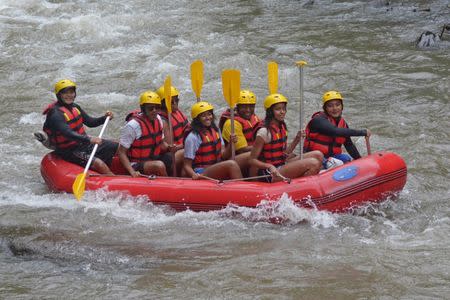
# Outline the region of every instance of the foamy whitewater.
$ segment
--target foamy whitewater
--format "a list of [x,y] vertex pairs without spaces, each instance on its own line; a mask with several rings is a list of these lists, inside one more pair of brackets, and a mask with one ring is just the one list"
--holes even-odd
[[[431,47],[417,47],[415,41],[425,30],[438,34],[445,23],[449,23],[450,8],[445,0],[417,1],[326,1],[78,1],[4,0],[0,2],[0,154],[0,299],[136,299],[360,299],[445,299],[450,294],[450,192],[448,187],[450,159],[449,41],[441,40]],[[222,95],[220,75],[223,69],[236,68],[241,71],[241,86],[253,90],[258,98],[257,113],[264,117],[262,103],[267,93],[267,62],[274,59],[279,65],[279,90],[289,98],[288,125],[291,133],[299,129],[299,79],[295,61],[302,59],[309,62],[304,72],[306,118],[321,108],[321,96],[326,90],[337,89],[344,95],[344,114],[351,127],[371,129],[372,151],[389,150],[402,156],[408,165],[408,182],[401,194],[380,204],[365,205],[344,215],[296,207],[287,194],[276,202],[264,201],[254,209],[230,206],[220,211],[197,213],[190,211],[176,212],[167,207],[154,205],[145,198],[102,190],[86,192],[80,203],[70,194],[55,194],[50,192],[40,174],[40,160],[49,151],[32,138],[32,133],[41,129],[44,120],[42,109],[54,99],[53,84],[64,77],[77,82],[77,102],[94,117],[112,109],[116,116],[108,126],[105,137],[118,139],[127,112],[137,107],[138,95],[146,89],[158,89],[168,74],[180,92],[180,108],[187,112],[195,101],[190,82],[190,65],[196,58],[204,61],[204,80],[202,99],[213,102],[217,116],[227,107]],[[356,146],[365,154],[364,139],[355,138]],[[100,128],[88,129],[89,134],[98,135]]]

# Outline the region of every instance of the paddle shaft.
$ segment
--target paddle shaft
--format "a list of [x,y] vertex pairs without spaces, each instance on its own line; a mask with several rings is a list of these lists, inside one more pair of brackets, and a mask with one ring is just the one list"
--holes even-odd
[[[95,144],[93,150],[91,154],[84,170],[83,174],[87,174],[88,171],[92,162],[96,152],[98,148],[98,144]],[[110,116],[107,116],[100,133],[98,137],[101,138],[105,130],[110,119]]]
[[[164,83],[164,100],[166,105],[167,111],[167,121],[169,129],[169,145],[172,146],[174,141],[172,123],[171,119],[172,109],[172,94],[171,89],[172,91],[171,77],[167,76]],[[171,151],[170,150],[170,154],[172,158],[172,175],[176,177],[177,175],[176,168],[175,153]]]
[[[173,130],[171,118],[171,113],[168,113],[168,119],[167,117],[169,129],[169,139],[170,145],[173,145],[174,138],[173,135]],[[175,158],[175,153],[173,152],[171,152],[172,160],[172,173],[175,178],[177,175],[176,163]]]
[[[298,61],[297,64],[299,68],[299,81],[300,99],[299,104],[300,102],[299,117],[299,128],[300,132],[303,128],[304,124],[304,96],[303,75],[303,66],[307,63],[303,61]],[[300,140],[299,147],[300,145],[300,159],[303,159],[303,149],[304,139],[303,135],[301,135]]]
[[230,128],[231,130],[230,139],[231,155],[231,159],[234,160],[235,158],[235,146],[232,137],[235,133],[234,122],[234,109],[239,98],[240,92],[240,72],[237,70],[233,70],[229,69],[222,72],[222,85],[224,97],[227,102],[229,106],[231,118]]
[[235,133],[234,122],[234,108],[230,107],[231,119],[231,134],[230,138],[231,150],[231,159],[234,160],[235,160],[235,145],[231,138],[232,135],[233,137]]
[[371,147],[369,139],[370,138],[366,136],[365,138],[367,151],[367,155],[371,155]]

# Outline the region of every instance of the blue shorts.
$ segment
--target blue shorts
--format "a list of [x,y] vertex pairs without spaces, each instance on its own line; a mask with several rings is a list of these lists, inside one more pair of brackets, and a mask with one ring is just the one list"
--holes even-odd
[[[331,157],[339,160],[343,162],[344,164],[349,162],[353,159],[347,154],[343,153],[339,154],[337,154]],[[328,166],[328,158],[324,158],[322,163],[323,169],[328,169],[332,167]]]
[[341,160],[341,161],[345,163],[343,164],[350,162],[352,160],[351,156],[345,153],[340,153],[342,154],[337,154],[333,156],[335,158]]
[[203,174],[205,170],[204,168],[196,168],[195,167],[194,172],[198,174]]

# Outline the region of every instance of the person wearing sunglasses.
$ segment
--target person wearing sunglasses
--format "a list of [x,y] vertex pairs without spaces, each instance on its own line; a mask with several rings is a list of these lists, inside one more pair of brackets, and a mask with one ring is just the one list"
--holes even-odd
[[158,114],[161,108],[161,99],[156,92],[148,90],[140,95],[139,102],[141,111],[138,113],[134,113],[127,116],[127,122],[122,130],[119,142],[119,148],[118,152],[120,161],[124,167],[132,177],[137,177],[141,174],[149,175],[166,176],[170,174],[172,163],[172,158],[169,152],[174,150],[164,140],[164,135],[163,131],[164,125],[162,119]]

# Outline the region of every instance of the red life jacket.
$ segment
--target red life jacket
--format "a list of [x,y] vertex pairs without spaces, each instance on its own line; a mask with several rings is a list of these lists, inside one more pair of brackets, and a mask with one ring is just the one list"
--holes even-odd
[[[186,129],[189,122],[188,121],[187,117],[179,110],[176,111],[171,113],[171,123],[173,130],[173,138],[174,144],[183,144],[184,133]],[[162,110],[159,114],[161,117],[167,121],[167,112],[162,112]]]
[[[305,130],[306,136],[304,146],[304,152],[310,152],[308,151],[318,150],[322,152],[326,158],[338,154],[342,154],[342,145],[346,142],[346,137],[338,136],[330,136],[326,135],[316,132],[311,132],[310,127],[311,120],[307,126]],[[321,111],[313,114],[311,119],[316,117],[325,115],[330,123],[339,128],[348,128],[348,126],[344,119],[341,117],[338,124],[335,119]]]
[[130,121],[132,118],[137,116],[141,113],[141,109],[136,109],[131,111],[126,115],[125,120],[126,122]]
[[[85,130],[83,124],[83,119],[80,111],[76,106],[72,106],[71,110],[64,106],[59,106],[58,110],[62,112],[64,116],[66,122],[72,130],[76,132],[81,135],[86,135]],[[53,145],[58,149],[65,149],[73,147],[79,144],[78,142],[67,138],[58,131],[55,131],[52,129],[44,126],[43,130],[46,132],[49,137],[51,145]],[[57,102],[53,102],[44,109],[43,114],[46,115],[56,106]]]
[[[206,167],[214,164],[220,161],[221,157],[221,142],[220,135],[214,128],[210,127],[209,129],[204,129],[200,132],[200,136],[202,141],[196,153],[192,166],[194,168]],[[191,128],[189,128],[186,136],[191,132]]]
[[[240,123],[242,127],[244,136],[246,138],[248,146],[252,146],[254,144],[255,132],[254,132],[256,127],[261,124],[261,120],[259,118],[256,114],[252,114],[251,119],[249,120],[243,118],[236,114],[235,113],[234,118],[234,119]],[[228,109],[222,113],[219,123],[220,128],[223,130],[223,124],[224,126],[226,120],[231,118],[231,116],[230,109]]]
[[151,121],[143,114],[140,113],[132,117],[135,120],[139,123],[142,132],[141,137],[133,142],[128,150],[127,154],[131,162],[141,162],[158,159],[161,152],[161,148],[163,132],[163,128],[159,120],[156,117],[155,120]]
[[284,122],[279,126],[271,125],[268,129],[271,135],[271,141],[265,144],[260,154],[258,159],[264,162],[272,164],[276,167],[280,166],[284,164],[286,159],[285,151],[287,146],[287,129]]

